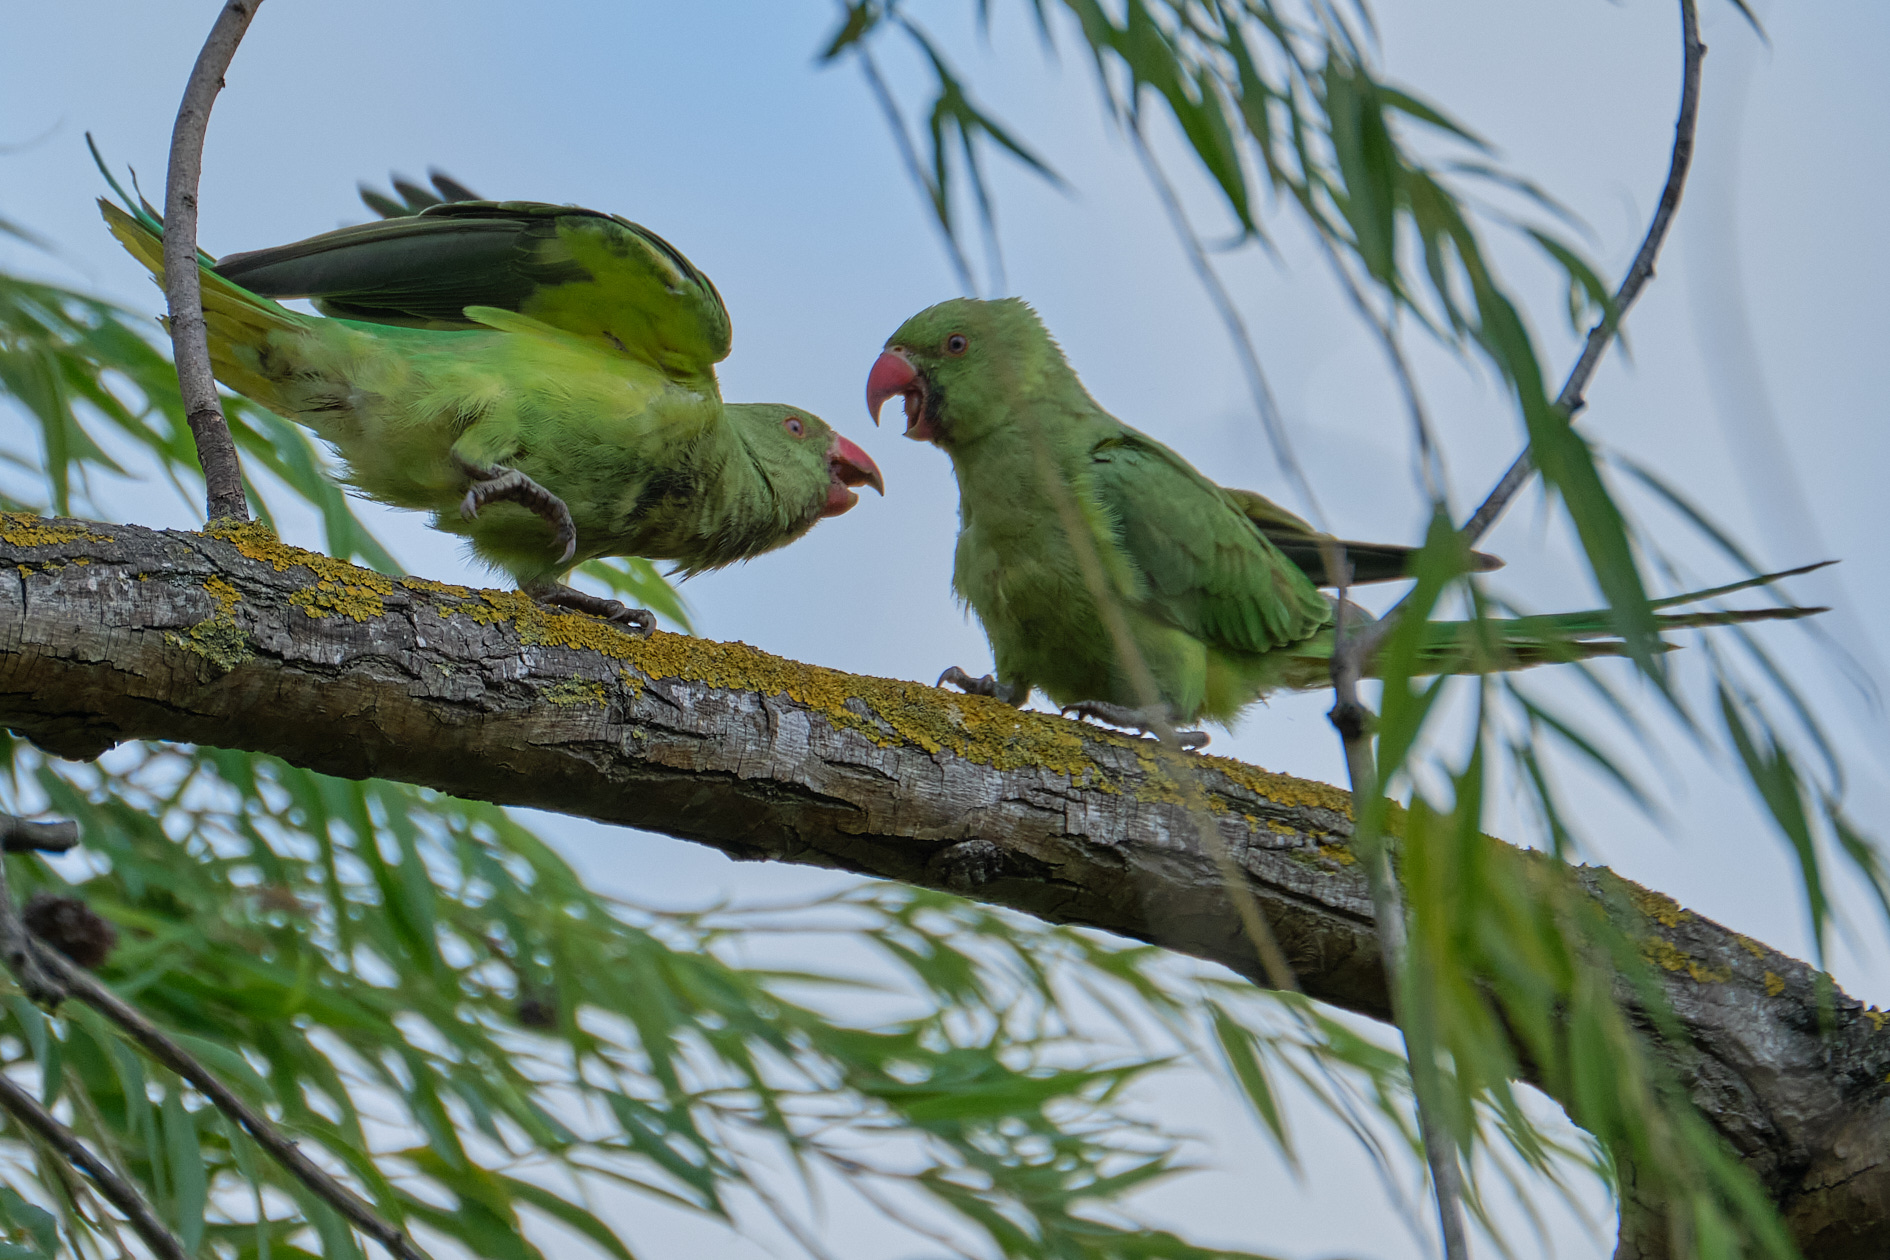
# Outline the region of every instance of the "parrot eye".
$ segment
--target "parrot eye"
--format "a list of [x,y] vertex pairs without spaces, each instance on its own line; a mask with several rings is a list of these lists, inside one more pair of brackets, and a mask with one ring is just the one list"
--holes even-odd
[[955,356],[961,356],[968,350],[968,339],[962,334],[954,333],[947,338],[945,345],[946,353]]
[[784,427],[790,434],[798,438],[804,436],[804,426],[802,420],[795,416],[789,416],[784,419]]

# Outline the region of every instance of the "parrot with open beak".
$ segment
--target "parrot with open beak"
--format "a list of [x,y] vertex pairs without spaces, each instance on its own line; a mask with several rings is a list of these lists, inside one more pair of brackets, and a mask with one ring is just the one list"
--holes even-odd
[[[869,372],[865,398],[876,423],[886,402],[902,398],[908,437],[935,444],[949,456],[959,486],[961,523],[953,569],[954,590],[979,618],[994,653],[996,672],[977,679],[953,666],[939,680],[1020,706],[1038,688],[1067,712],[1145,731],[1164,731],[1205,718],[1223,724],[1272,691],[1328,686],[1336,603],[1318,588],[1337,584],[1327,559],[1341,556],[1351,584],[1409,577],[1419,548],[1335,540],[1256,493],[1219,487],[1170,448],[1111,416],[1091,397],[1033,310],[1013,299],[944,301],[912,317],[893,334]],[[1479,673],[1623,652],[1608,610],[1487,621],[1427,623],[1418,673]],[[1662,630],[1802,616],[1822,609],[1778,608],[1659,616]],[[1669,607],[1788,576],[1775,574],[1734,586],[1656,601]],[[1464,560],[1473,571],[1499,567],[1496,558],[1471,552]],[[1206,732],[1179,731],[1184,746],[1203,746]]]
[[[648,229],[619,216],[543,202],[476,200],[458,184],[437,177],[443,196],[377,206],[393,217],[202,264],[203,302],[213,366],[221,382],[332,443],[349,484],[376,501],[432,513],[434,527],[467,538],[475,554],[543,603],[600,615],[647,632],[655,623],[651,613],[568,587],[563,580],[575,563],[626,555],[673,562],[684,575],[717,568],[781,547],[855,504],[862,484],[884,493],[884,479],[870,456],[807,409],[781,403],[724,403],[713,368],[731,349],[730,317],[715,287],[682,253]],[[110,230],[156,276],[162,276],[162,223],[148,205],[125,209],[100,201]],[[326,318],[290,310],[271,299],[309,297]]]

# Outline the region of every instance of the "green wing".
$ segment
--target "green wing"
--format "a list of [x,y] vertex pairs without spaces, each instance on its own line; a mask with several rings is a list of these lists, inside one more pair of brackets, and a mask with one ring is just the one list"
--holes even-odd
[[1331,621],[1331,606],[1302,571],[1283,556],[1234,500],[1166,447],[1130,429],[1092,447],[1092,478],[1099,504],[1116,523],[1119,543],[1139,570],[1149,590],[1148,611],[1212,645],[1241,652],[1261,653],[1305,640]]
[[551,203],[462,201],[430,206],[418,214],[349,227],[288,245],[227,256],[216,264],[217,273],[264,297],[313,297],[322,313],[355,320],[422,328],[469,329],[487,322],[467,317],[468,306],[514,312],[656,367],[675,380],[713,384],[712,366],[730,351],[730,324],[725,306],[711,281],[662,237],[624,218]]
[[[1224,491],[1279,551],[1318,586],[1331,586],[1323,548],[1329,538],[1310,524],[1256,492],[1223,487]],[[1411,576],[1418,548],[1393,544],[1378,544],[1336,539],[1353,568],[1351,583],[1358,584],[1395,580]],[[1504,561],[1485,553],[1471,552],[1471,564],[1476,571],[1489,571],[1502,567]]]

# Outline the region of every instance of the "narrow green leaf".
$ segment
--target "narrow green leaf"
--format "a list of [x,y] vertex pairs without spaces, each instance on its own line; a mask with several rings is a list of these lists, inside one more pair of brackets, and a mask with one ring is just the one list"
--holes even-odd
[[174,1216],[180,1242],[187,1253],[196,1254],[202,1245],[208,1197],[208,1182],[195,1117],[185,1109],[180,1088],[173,1088],[166,1093],[161,1109],[167,1154],[171,1168],[174,1194]]

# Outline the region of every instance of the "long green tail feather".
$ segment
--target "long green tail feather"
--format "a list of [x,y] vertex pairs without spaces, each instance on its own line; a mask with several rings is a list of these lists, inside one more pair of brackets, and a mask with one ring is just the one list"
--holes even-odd
[[[292,405],[279,395],[279,384],[260,372],[256,358],[271,333],[304,331],[307,318],[237,285],[212,270],[208,257],[200,255],[202,298],[212,362],[217,378],[235,391],[287,415]],[[132,212],[101,198],[98,204],[111,232],[161,285],[164,273],[161,220],[147,204]]]
[[[1575,613],[1478,622],[1437,622],[1428,627],[1418,672],[1425,675],[1494,673],[1627,653],[1627,644],[1616,634],[1608,609]],[[1655,620],[1661,632],[1778,620],[1792,620],[1828,611],[1822,607],[1785,607],[1658,615]],[[1661,650],[1673,650],[1679,645],[1662,642]]]
[[[1419,669],[1422,674],[1478,674],[1627,654],[1627,643],[1618,635],[1611,609],[1469,622],[1436,622],[1428,626]],[[1825,607],[1783,606],[1770,608],[1657,614],[1655,621],[1660,632],[1780,620],[1792,620],[1828,611]],[[1827,561],[1750,578],[1743,581],[1650,601],[1655,609],[1673,608],[1763,586],[1816,570],[1834,562]],[[1663,650],[1672,650],[1678,645],[1662,643]]]
[[[1494,673],[1627,654],[1627,644],[1617,633],[1611,610],[1599,609],[1568,613],[1468,621],[1429,622],[1417,672],[1421,675]],[[1771,608],[1657,614],[1655,621],[1660,632],[1803,618],[1825,612],[1826,608],[1785,605]],[[1329,631],[1292,649],[1291,660],[1275,676],[1275,685],[1314,691],[1328,685],[1332,637]],[[1652,601],[1655,609],[1671,608],[1763,586],[1819,569],[1835,561],[1827,561]],[[1367,677],[1382,677],[1378,661],[1367,666]],[[1678,644],[1662,643],[1662,650],[1674,651]]]

